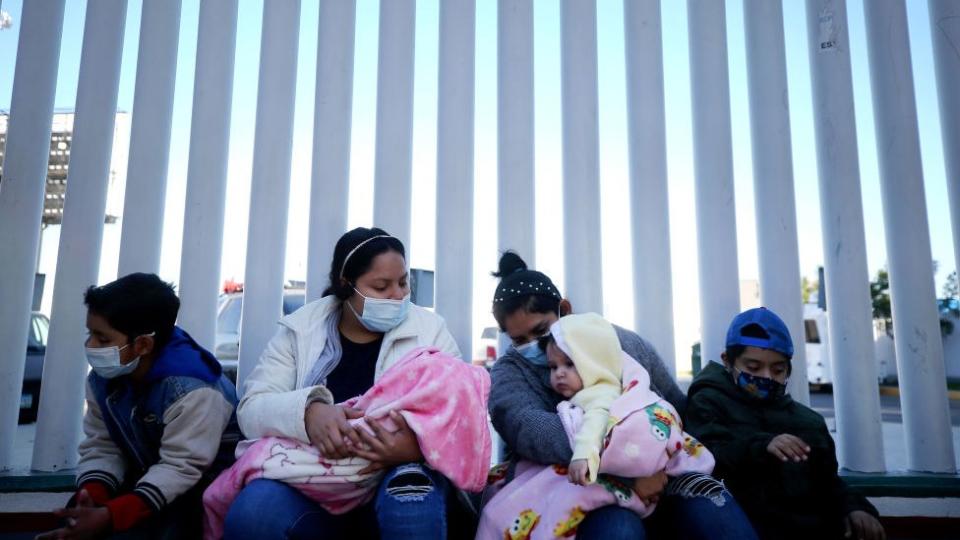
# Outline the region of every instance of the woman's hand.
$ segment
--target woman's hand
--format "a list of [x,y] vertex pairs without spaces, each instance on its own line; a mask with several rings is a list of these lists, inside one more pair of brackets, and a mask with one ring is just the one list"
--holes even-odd
[[633,485],[633,490],[641,501],[647,506],[658,502],[660,494],[662,493],[667,483],[668,479],[665,471],[662,470],[649,477],[644,477],[635,479]]
[[53,511],[54,515],[65,520],[67,526],[37,536],[37,540],[64,539],[86,539],[106,536],[111,530],[111,518],[109,510],[105,507],[96,507],[92,499],[86,490],[81,490],[77,497],[75,508],[64,508]]
[[331,405],[318,402],[314,402],[308,405],[305,414],[305,426],[311,445],[317,448],[324,457],[330,459],[340,459],[355,455],[355,451],[361,442],[354,429],[346,420],[351,419],[363,418],[363,411],[337,405]]
[[365,474],[381,470],[393,465],[422,461],[424,457],[415,434],[409,427],[403,417],[397,411],[391,411],[389,415],[397,427],[397,431],[391,432],[382,426],[380,421],[370,418],[364,419],[373,431],[373,436],[360,426],[354,428],[355,434],[362,440],[362,445],[353,449],[353,454],[371,461],[370,465],[363,469],[359,474]]
[[571,460],[571,462],[568,468],[568,478],[571,483],[582,486],[587,485],[588,479],[589,466],[586,459]]

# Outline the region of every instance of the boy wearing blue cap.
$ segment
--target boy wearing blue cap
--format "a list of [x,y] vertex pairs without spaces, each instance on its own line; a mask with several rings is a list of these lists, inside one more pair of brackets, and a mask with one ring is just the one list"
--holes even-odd
[[886,538],[876,510],[864,497],[851,491],[839,477],[834,443],[820,414],[793,400],[786,392],[786,382],[790,375],[793,344],[787,327],[774,312],[758,307],[739,314],[730,325],[721,364],[711,363],[696,376],[689,390],[686,429],[706,445],[716,458],[715,476],[722,479],[746,512],[761,538],[859,538],[872,540]]

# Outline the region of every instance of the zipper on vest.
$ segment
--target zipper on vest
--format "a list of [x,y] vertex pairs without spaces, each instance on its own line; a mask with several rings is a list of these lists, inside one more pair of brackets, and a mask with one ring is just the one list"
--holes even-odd
[[146,470],[146,466],[136,447],[132,444],[129,436],[124,428],[124,425],[120,423],[116,414],[112,407],[113,395],[111,395],[106,400],[108,411],[117,427],[124,439],[130,451],[139,463],[141,470]]

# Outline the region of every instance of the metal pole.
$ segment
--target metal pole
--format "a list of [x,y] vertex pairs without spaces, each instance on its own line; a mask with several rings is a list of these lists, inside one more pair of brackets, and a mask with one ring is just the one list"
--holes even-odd
[[0,470],[11,469],[21,393],[39,241],[49,150],[65,0],[51,0],[43,2],[26,2],[23,7],[5,151],[3,180],[0,184],[0,284],[3,300],[0,304],[0,432]]
[[889,268],[891,302],[896,354],[909,470],[952,473],[956,470],[953,447],[943,352],[937,309],[924,187],[906,10],[903,1],[868,2],[864,5],[878,156]]
[[159,272],[166,190],[167,172],[176,72],[181,0],[145,1],[142,8],[140,36],[133,110],[131,121],[130,145],[118,267],[118,275],[122,276],[135,272]]
[[793,174],[782,4],[779,0],[743,0],[748,68],[756,222],[758,242],[761,298],[764,305],[779,314],[785,321],[795,342],[792,370],[788,388],[794,399],[807,405],[810,401],[806,366],[805,341]]
[[437,173],[436,310],[445,317],[448,327],[466,359],[470,361],[472,353],[473,258],[474,124],[475,50],[476,10],[475,0],[443,0],[440,5]]
[[841,467],[855,471],[876,472],[885,470],[877,377],[873,346],[863,217],[845,1],[841,0],[807,0],[806,9],[809,53],[813,95],[824,253],[830,351],[833,369],[839,463]]
[[565,254],[565,290],[575,311],[603,313],[601,233],[600,210],[598,95],[597,20],[595,0],[563,0],[561,4],[561,80],[563,148],[564,240]]
[[928,0],[929,15],[934,55],[939,102],[941,130],[951,216],[955,262],[955,269],[960,273],[960,54],[957,54],[957,47],[960,42],[960,3],[953,0]]
[[671,374],[675,375],[675,356],[667,164],[666,155],[665,108],[660,0],[623,0],[626,56],[628,124],[630,140],[631,218],[633,243],[635,329],[650,341],[659,353]]
[[307,274],[307,302],[318,299],[327,285],[333,249],[340,236],[345,232],[347,225],[352,108],[356,6],[355,0],[325,1],[320,2],[317,58],[311,196]]
[[39,413],[33,450],[32,470],[54,471],[76,466],[87,368],[84,352],[87,311],[82,301],[84,290],[97,282],[114,131],[127,4],[126,0],[102,0],[87,4],[71,153],[59,247],[49,340],[44,360]]
[[275,333],[276,323],[282,312],[282,300],[294,115],[300,7],[299,0],[287,2],[265,3],[263,20],[250,209],[246,263],[244,299],[241,321],[241,339],[239,353],[238,387],[242,388],[242,380],[253,370],[268,342]]
[[701,349],[704,360],[718,361],[724,346],[726,329],[732,319],[740,310],[739,283],[734,194],[728,69],[727,58],[725,4],[722,0],[688,0],[688,25],[693,121],[695,185],[698,249],[699,288],[701,315]]
[[517,252],[531,267],[535,267],[535,226],[534,109],[534,53],[533,49],[534,21],[533,2],[526,0],[499,0],[497,37],[498,43],[498,128],[498,247],[501,252],[511,249]]
[[205,0],[200,7],[187,178],[187,184],[179,288],[181,303],[179,323],[202,346],[214,351],[216,335],[216,316],[223,237],[231,116],[231,99],[233,88],[238,10],[238,0]]
[[380,227],[401,240],[409,253],[410,247],[412,163],[413,100],[414,78],[414,42],[416,9],[415,0],[391,0],[380,2],[379,47],[378,65],[374,189],[374,226]]

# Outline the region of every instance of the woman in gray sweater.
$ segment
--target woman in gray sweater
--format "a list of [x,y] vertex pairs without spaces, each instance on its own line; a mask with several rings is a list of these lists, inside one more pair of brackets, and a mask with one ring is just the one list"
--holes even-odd
[[[572,451],[555,406],[564,398],[551,389],[545,352],[539,348],[538,339],[548,333],[551,324],[573,311],[570,302],[563,298],[551,279],[543,273],[530,269],[518,255],[508,251],[501,258],[496,276],[501,280],[493,298],[493,314],[503,332],[509,336],[512,346],[497,361],[491,371],[492,383],[489,405],[492,422],[506,445],[506,457],[510,461],[509,478],[517,461],[526,460],[548,465],[569,463]],[[577,539],[602,538],[606,540],[678,536],[684,538],[756,538],[745,515],[722,484],[711,477],[697,474],[668,480],[664,472],[651,477],[631,480],[634,491],[646,504],[661,501],[657,511],[645,521],[628,509],[617,506],[604,507],[589,514],[578,528]],[[643,366],[650,374],[652,388],[683,415],[687,399],[652,346],[632,331],[616,327],[622,349]]]

